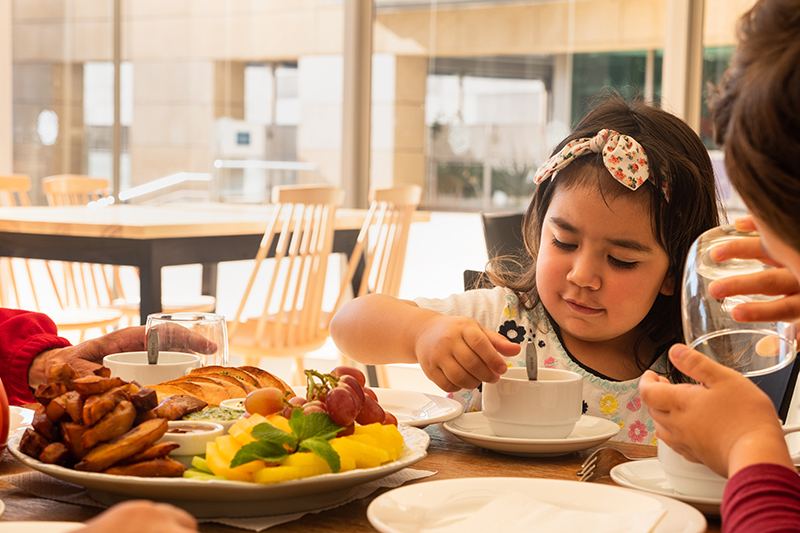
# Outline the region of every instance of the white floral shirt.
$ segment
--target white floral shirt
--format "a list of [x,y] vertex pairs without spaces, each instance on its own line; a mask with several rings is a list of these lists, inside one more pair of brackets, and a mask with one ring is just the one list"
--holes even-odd
[[[584,414],[610,420],[623,428],[613,440],[643,444],[655,445],[654,425],[638,394],[639,378],[625,381],[612,381],[577,363],[565,350],[553,329],[541,305],[531,311],[519,310],[517,297],[507,289],[497,287],[492,289],[474,290],[440,299],[416,298],[415,302],[421,307],[433,310],[446,315],[472,317],[487,328],[499,332],[511,341],[524,344],[518,356],[507,358],[509,366],[525,366],[524,354],[526,342],[536,342],[540,367],[565,369],[583,375]],[[465,411],[477,411],[481,409],[481,399],[480,390],[461,390],[450,396],[465,404]],[[662,354],[651,368],[660,374],[665,374],[666,355]]]

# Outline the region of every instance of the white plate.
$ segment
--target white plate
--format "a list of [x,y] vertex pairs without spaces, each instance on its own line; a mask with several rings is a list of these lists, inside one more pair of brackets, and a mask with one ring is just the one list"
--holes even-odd
[[606,441],[615,436],[621,428],[613,422],[600,418],[583,415],[570,435],[562,439],[528,439],[501,437],[496,436],[489,427],[488,422],[481,411],[463,414],[457,418],[443,424],[446,429],[464,441],[480,447],[507,454],[521,456],[542,457],[563,455],[571,452],[590,448]]
[[66,533],[84,527],[85,524],[78,522],[58,522],[36,521],[19,521],[17,522],[0,522],[0,533]]
[[386,476],[418,462],[426,456],[430,437],[422,430],[401,425],[399,429],[405,440],[403,451],[398,460],[379,467],[318,476],[268,485],[235,481],[203,480],[184,478],[146,478],[82,472],[55,465],[46,464],[19,452],[20,434],[9,443],[9,451],[26,465],[61,480],[85,487],[89,495],[100,503],[111,505],[120,501],[133,498],[143,498],[171,503],[185,509],[197,517],[244,517],[263,516],[307,511],[335,505],[347,499],[355,486]]
[[[414,391],[384,388],[371,388],[377,395],[379,404],[387,411],[391,412],[400,423],[415,427],[423,427],[433,423],[444,422],[457,417],[463,412],[464,408],[458,401],[442,396]],[[305,397],[306,387],[293,387],[296,394]]]
[[32,422],[35,413],[33,410],[16,406],[10,406],[9,440],[19,431],[29,426]]
[[5,505],[3,501],[1,499],[0,502],[0,516],[4,513],[5,509]]
[[[707,523],[702,514],[686,504],[661,496],[648,496],[623,488],[599,484],[582,483],[575,481],[523,478],[465,478],[423,482],[394,489],[375,498],[368,507],[367,516],[371,524],[382,533],[417,533],[423,531],[434,533],[438,527],[444,528],[456,521],[470,518],[485,504],[505,493],[526,497],[566,509],[605,513],[619,513],[628,512],[632,509],[666,509],[666,513],[653,531],[655,533],[703,533],[706,529]],[[502,531],[502,517],[498,517],[497,521]],[[463,533],[475,531],[468,528]]]
[[719,515],[722,499],[689,496],[676,492],[668,483],[664,472],[657,459],[648,459],[646,460],[633,461],[618,465],[611,470],[610,475],[615,482],[623,486],[651,493],[670,497],[688,503],[705,514],[712,515]]

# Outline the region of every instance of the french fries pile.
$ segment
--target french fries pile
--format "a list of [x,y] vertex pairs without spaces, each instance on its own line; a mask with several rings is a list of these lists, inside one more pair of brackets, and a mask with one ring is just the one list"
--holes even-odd
[[164,436],[168,428],[168,420],[178,420],[186,414],[206,408],[207,403],[190,395],[173,395],[158,403],[156,392],[149,388],[143,388],[134,382],[125,382],[118,377],[111,378],[108,368],[102,368],[94,375],[82,377],[67,364],[51,367],[47,385],[40,385],[34,395],[38,402],[31,428],[27,428],[20,441],[20,451],[45,463],[61,465],[83,471],[146,477],[181,477],[186,467],[168,456],[179,444],[172,442],[155,443]]

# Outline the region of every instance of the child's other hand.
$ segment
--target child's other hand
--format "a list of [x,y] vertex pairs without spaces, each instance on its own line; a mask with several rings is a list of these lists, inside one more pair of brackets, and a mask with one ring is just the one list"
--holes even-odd
[[507,364],[502,356],[513,356],[519,354],[520,346],[501,335],[485,328],[473,319],[466,317],[436,315],[427,319],[423,326],[415,344],[416,355],[422,369],[427,376],[445,392],[454,392],[461,389],[474,389],[482,382],[495,382],[507,369]]
[[670,350],[670,359],[679,370],[700,384],[671,384],[651,371],[646,372],[642,377],[639,386],[640,395],[654,421],[658,438],[688,459],[704,463],[720,475],[729,476],[748,465],[767,462],[793,467],[785,442],[782,429],[771,401],[755,384],[737,372],[714,362],[700,353],[683,345],[675,345]]
[[[732,316],[737,322],[785,321],[790,322],[800,320],[800,285],[796,277],[788,270],[768,256],[761,246],[760,238],[737,239],[717,246],[711,250],[711,257],[717,262],[723,262],[730,259],[754,259],[777,268],[753,274],[726,277],[715,281],[709,286],[709,292],[714,298],[721,299],[731,296],[747,294],[760,294],[785,297],[773,301],[741,304],[736,306],[732,312]],[[741,231],[757,231],[750,216],[736,219],[735,228]]]

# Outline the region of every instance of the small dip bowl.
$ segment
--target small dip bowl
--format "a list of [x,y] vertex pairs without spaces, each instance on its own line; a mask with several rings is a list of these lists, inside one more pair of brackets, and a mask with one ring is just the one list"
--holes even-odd
[[220,407],[224,407],[238,410],[245,411],[245,402],[246,398],[242,397],[243,398],[236,398],[232,399],[224,400],[220,403]]
[[174,450],[169,456],[189,467],[192,459],[195,455],[206,455],[206,444],[225,434],[222,425],[213,422],[203,421],[196,421],[179,420],[169,421],[167,433],[156,443],[172,441],[178,443],[180,447]]
[[202,421],[215,423],[221,425],[226,433],[235,422],[245,414],[244,406],[240,408],[230,407],[223,404],[233,400],[225,400],[217,407],[210,406],[200,411],[185,415],[181,420],[184,421],[192,421],[197,422]]

